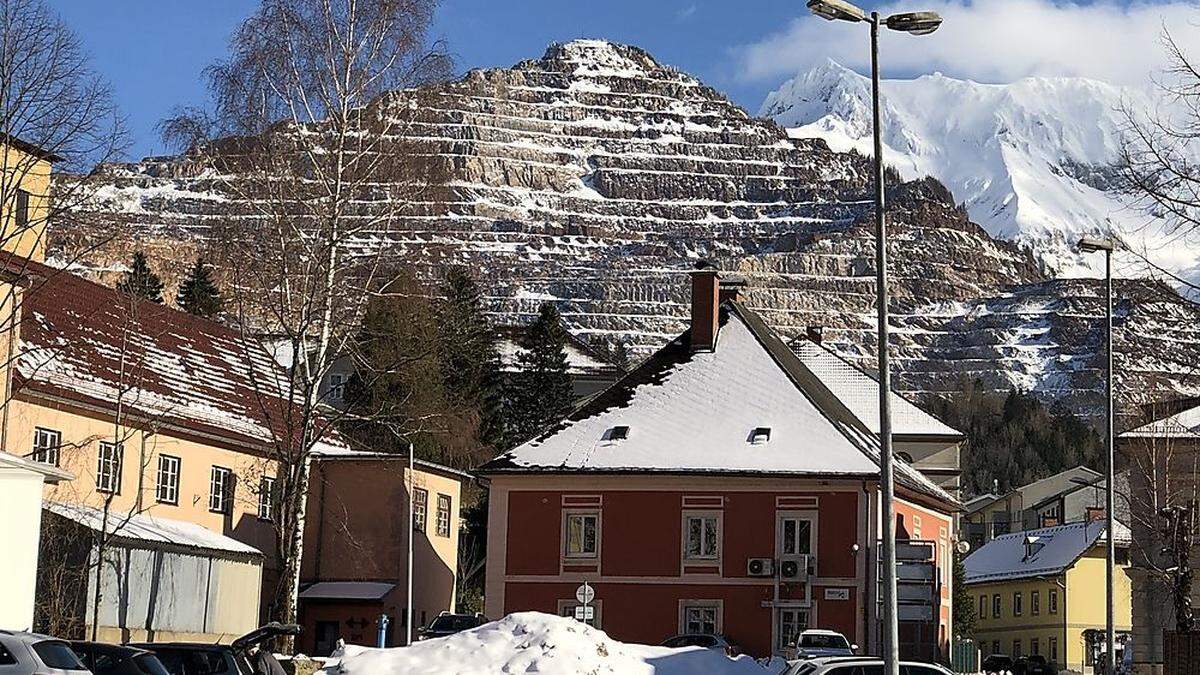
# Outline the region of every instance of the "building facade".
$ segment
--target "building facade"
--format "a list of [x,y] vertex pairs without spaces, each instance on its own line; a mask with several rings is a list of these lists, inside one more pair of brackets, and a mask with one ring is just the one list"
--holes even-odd
[[[983,655],[1000,654],[1015,656],[1040,655],[1063,669],[1081,673],[1093,666],[1102,652],[1106,622],[1105,581],[1106,560],[1104,522],[1098,519],[998,536],[965,559],[965,580],[975,604],[977,619],[975,638]],[[1131,592],[1128,549],[1130,544],[1128,529],[1118,523],[1118,569],[1115,578],[1115,627],[1118,637],[1118,651],[1123,651],[1132,631]]]
[[[878,650],[878,551],[880,507],[878,446],[872,431],[752,312],[722,291],[715,271],[694,272],[692,328],[545,434],[486,464],[480,471],[490,481],[486,612],[493,617],[524,609],[584,617],[617,639],[654,644],[676,633],[723,633],[758,657],[781,652],[805,627],[837,629],[868,652]],[[900,641],[907,655],[944,659],[949,633],[954,497],[902,459],[898,464],[897,537],[921,546],[928,559],[911,566],[924,585],[913,586]],[[589,611],[576,608],[575,590],[585,580],[597,593]]]

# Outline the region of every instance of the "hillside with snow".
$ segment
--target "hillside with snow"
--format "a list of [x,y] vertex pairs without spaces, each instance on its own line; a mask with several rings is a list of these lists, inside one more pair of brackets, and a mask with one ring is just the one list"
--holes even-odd
[[[882,83],[885,159],[907,179],[930,175],[944,183],[975,220],[996,237],[1016,243],[1036,256],[1053,275],[1067,276],[1091,275],[1100,270],[1098,256],[1080,257],[1073,247],[1080,237],[1113,232],[1161,266],[1186,278],[1200,280],[1200,236],[1179,238],[1162,231],[1161,224],[1131,206],[1118,187],[1117,167],[1126,120],[1124,109],[1142,115],[1155,105],[1147,89],[1120,87],[1086,78],[1028,78],[1002,85],[977,83],[936,74],[909,80],[886,80]],[[871,153],[870,79],[830,60],[790,80],[767,97],[758,113],[786,127],[794,138],[823,138],[835,150]],[[1124,276],[1138,276],[1146,270],[1130,255],[1117,266]]]

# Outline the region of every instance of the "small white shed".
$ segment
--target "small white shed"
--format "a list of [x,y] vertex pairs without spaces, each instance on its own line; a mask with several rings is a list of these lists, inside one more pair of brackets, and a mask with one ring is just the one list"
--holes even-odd
[[43,490],[44,484],[74,479],[70,473],[54,466],[0,451],[0,540],[4,547],[4,579],[0,586],[0,630],[29,630],[33,623],[38,564]]

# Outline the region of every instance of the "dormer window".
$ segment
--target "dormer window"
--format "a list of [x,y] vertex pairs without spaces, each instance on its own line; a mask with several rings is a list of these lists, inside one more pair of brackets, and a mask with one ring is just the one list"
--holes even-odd
[[1045,544],[1041,541],[1041,537],[1033,535],[1027,535],[1024,540],[1025,553],[1024,560],[1028,560],[1038,553],[1043,548]]
[[614,426],[605,432],[601,440],[607,444],[613,444],[627,439],[629,434],[630,428],[629,426]]
[[753,430],[750,436],[750,443],[753,445],[764,445],[770,440],[771,434],[771,427],[758,427]]

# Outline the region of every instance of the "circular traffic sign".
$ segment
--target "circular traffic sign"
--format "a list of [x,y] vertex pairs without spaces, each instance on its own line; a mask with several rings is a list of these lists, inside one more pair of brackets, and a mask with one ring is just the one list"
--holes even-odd
[[583,604],[589,604],[595,599],[595,590],[586,582],[577,588],[575,596],[577,601]]

